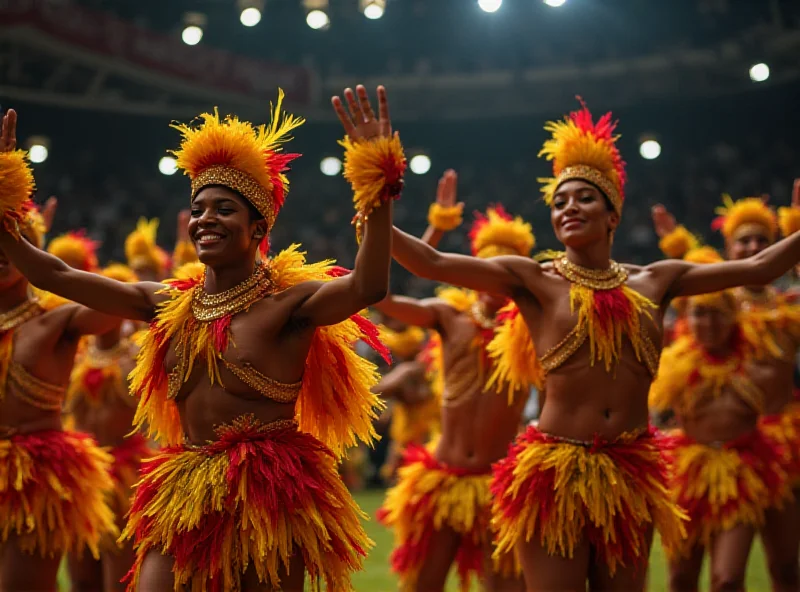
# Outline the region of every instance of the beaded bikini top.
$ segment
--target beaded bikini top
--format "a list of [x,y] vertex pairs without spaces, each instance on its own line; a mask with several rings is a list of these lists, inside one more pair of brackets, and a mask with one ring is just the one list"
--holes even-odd
[[39,304],[39,299],[34,297],[0,316],[0,401],[4,398],[7,390],[11,391],[17,398],[30,405],[44,411],[57,411],[61,409],[66,391],[65,387],[50,384],[30,374],[21,364],[13,361],[13,351],[17,328],[26,322],[43,313],[44,309]]
[[659,352],[641,324],[641,316],[652,319],[651,311],[656,307],[651,301],[626,285],[628,274],[624,267],[612,260],[608,269],[602,270],[589,269],[570,262],[565,255],[554,261],[554,266],[558,273],[570,282],[570,302],[571,312],[578,312],[578,322],[565,338],[541,356],[540,363],[545,373],[555,370],[566,362],[588,339],[590,343],[591,364],[601,360],[608,372],[618,362],[622,347],[622,335],[627,335],[639,360],[644,364],[653,377],[658,372]]

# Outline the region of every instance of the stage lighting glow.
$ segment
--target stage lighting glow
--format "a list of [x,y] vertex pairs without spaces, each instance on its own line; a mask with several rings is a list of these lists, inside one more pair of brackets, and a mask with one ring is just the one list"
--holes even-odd
[[480,8],[484,11],[488,13],[492,13],[496,12],[500,8],[502,4],[502,0],[478,0],[478,4]]
[[326,12],[322,10],[312,10],[307,14],[306,21],[309,27],[316,30],[322,29],[330,25],[330,20]]
[[752,65],[749,71],[750,78],[754,82],[762,82],[768,79],[770,74],[770,70],[767,64],[763,63],[759,63]]
[[335,157],[326,157],[321,160],[320,165],[320,170],[324,175],[329,176],[336,176],[341,172],[342,168],[342,162],[339,158]]
[[41,144],[32,144],[29,149],[29,158],[31,162],[36,164],[44,162],[48,157],[49,153],[47,147]]
[[261,12],[258,8],[252,7],[246,8],[241,11],[240,20],[243,25],[248,27],[252,27],[256,25],[260,22],[262,17]]
[[363,13],[365,17],[371,20],[375,20],[379,19],[383,16],[384,12],[384,8],[380,4],[376,2],[368,3],[364,8]]
[[409,162],[409,167],[414,174],[421,175],[426,174],[430,170],[431,166],[431,162],[430,158],[426,155],[422,154],[418,154],[411,158]]
[[182,41],[186,44],[191,46],[196,45],[200,42],[203,36],[203,29],[195,25],[191,25],[184,28],[181,35]]
[[643,141],[640,145],[640,155],[645,159],[649,160],[653,160],[659,157],[661,153],[661,145],[656,140],[651,139]]
[[164,156],[159,160],[158,167],[159,171],[164,175],[170,176],[177,172],[177,163],[176,159],[170,156]]
[[547,6],[554,7],[559,7],[563,6],[566,2],[566,0],[544,0],[544,2]]

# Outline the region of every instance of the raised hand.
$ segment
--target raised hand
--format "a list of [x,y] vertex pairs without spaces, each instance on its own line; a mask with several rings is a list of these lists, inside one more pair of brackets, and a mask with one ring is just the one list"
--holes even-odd
[[0,122],[0,152],[10,152],[16,149],[16,136],[17,114],[13,109],[8,109]]
[[791,202],[791,206],[795,208],[800,208],[800,179],[795,179],[794,181]]
[[344,96],[350,112],[345,109],[340,97],[336,96],[332,97],[332,105],[344,128],[345,132],[350,139],[354,141],[361,139],[367,140],[378,137],[389,137],[392,133],[386,90],[383,86],[378,86],[377,91],[379,115],[376,120],[366,89],[363,85],[357,85],[355,95],[350,88],[345,89]]
[[661,204],[658,204],[652,208],[651,213],[655,231],[658,237],[662,238],[676,229],[677,225],[675,217]]
[[457,198],[457,173],[452,169],[448,169],[439,180],[436,196],[436,203],[442,207],[452,207],[458,205]]
[[54,220],[57,208],[58,202],[57,198],[55,196],[51,196],[45,203],[41,210],[41,214],[44,224],[46,233],[50,231]]

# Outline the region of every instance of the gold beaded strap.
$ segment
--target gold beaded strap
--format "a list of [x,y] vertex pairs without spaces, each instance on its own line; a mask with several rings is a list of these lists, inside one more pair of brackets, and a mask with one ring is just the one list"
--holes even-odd
[[254,368],[251,364],[246,362],[239,366],[222,357],[223,365],[242,382],[262,395],[277,402],[284,403],[292,403],[298,398],[302,385],[302,381],[294,383],[282,383],[264,375]]
[[[575,326],[564,339],[541,356],[540,365],[546,374],[558,368],[582,346],[588,337],[588,332],[585,326],[579,327]],[[660,353],[648,336],[643,336],[643,343],[642,360],[652,377],[656,375],[660,357]]]
[[558,368],[578,350],[586,340],[588,336],[588,332],[584,324],[580,327],[576,326],[557,344],[551,348],[540,357],[540,364],[545,374]]
[[8,384],[13,384],[15,388],[11,391],[21,400],[32,406],[45,411],[57,411],[61,409],[66,391],[66,387],[53,385],[31,375],[21,364],[14,362],[9,365],[8,376]]
[[0,332],[5,332],[14,329],[43,312],[39,305],[39,299],[35,297],[24,302],[20,305],[7,312],[0,314]]

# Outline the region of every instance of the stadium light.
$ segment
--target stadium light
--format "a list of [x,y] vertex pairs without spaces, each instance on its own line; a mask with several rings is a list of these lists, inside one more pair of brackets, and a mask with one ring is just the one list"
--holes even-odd
[[264,0],[237,0],[237,5],[240,11],[240,22],[247,27],[254,27],[262,20],[262,12],[264,8]]
[[556,8],[559,7],[563,6],[566,2],[566,0],[544,0],[544,3],[548,6]]
[[661,155],[661,144],[656,140],[651,138],[643,140],[640,144],[640,153],[641,157],[647,160],[655,160]]
[[28,151],[28,156],[31,162],[35,164],[43,163],[49,157],[49,147],[50,143],[49,138],[42,136],[32,136],[27,140],[26,144]]
[[483,11],[488,13],[492,13],[496,12],[500,8],[502,4],[502,0],[478,0],[478,5]]
[[320,163],[320,170],[324,175],[329,176],[335,176],[339,174],[342,169],[342,162],[339,158],[330,156],[323,158]]
[[306,22],[310,28],[317,30],[330,28],[330,18],[328,13],[329,7],[329,0],[303,0],[303,5],[306,12]]
[[182,32],[181,37],[184,43],[191,46],[196,45],[201,41],[204,33],[203,30],[207,22],[207,18],[204,14],[196,12],[186,12],[183,17],[184,28]]
[[379,19],[384,15],[386,4],[386,0],[360,0],[360,8],[365,17],[371,20]]
[[409,167],[413,173],[419,175],[423,175],[427,173],[431,168],[431,160],[427,155],[423,154],[418,154],[413,156],[409,162]]
[[750,77],[753,82],[761,82],[765,81],[769,78],[770,72],[769,66],[764,63],[758,63],[750,66],[749,73]]
[[177,162],[175,158],[170,156],[164,156],[159,160],[158,167],[159,171],[164,175],[170,176],[174,174],[178,170],[177,166]]

